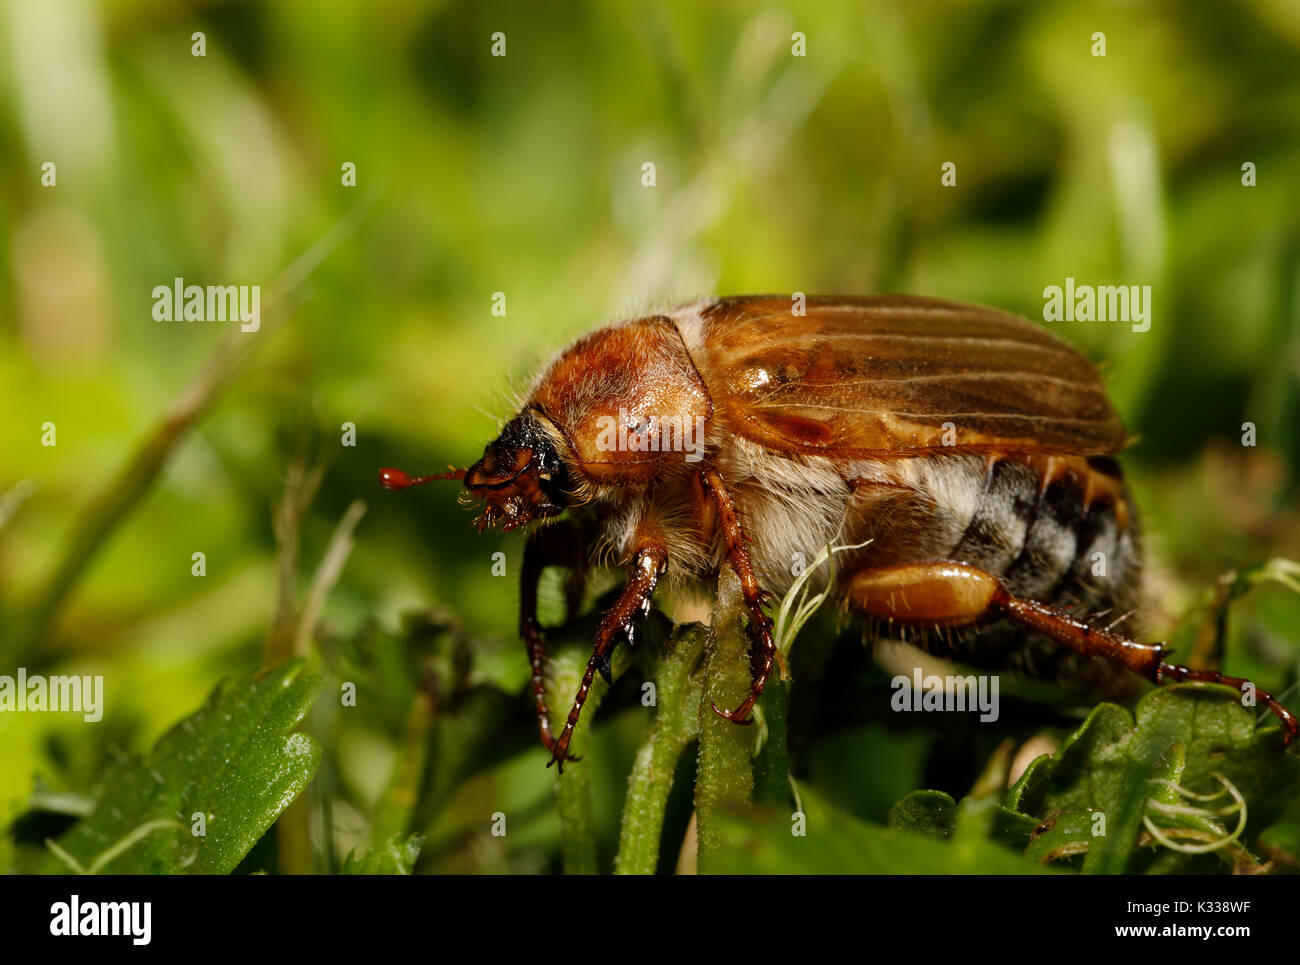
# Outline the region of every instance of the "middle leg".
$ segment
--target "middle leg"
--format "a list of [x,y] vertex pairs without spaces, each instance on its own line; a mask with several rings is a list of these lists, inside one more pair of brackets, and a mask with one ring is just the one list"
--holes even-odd
[[746,725],[754,722],[748,715],[763,692],[778,655],[773,635],[773,623],[763,608],[770,596],[759,585],[746,543],[747,538],[730,494],[716,469],[709,467],[702,471],[700,479],[704,489],[712,499],[717,511],[717,523],[723,538],[727,559],[739,578],[743,600],[749,615],[749,628],[754,648],[751,691],[735,710],[723,710],[712,704],[713,712],[733,722]]

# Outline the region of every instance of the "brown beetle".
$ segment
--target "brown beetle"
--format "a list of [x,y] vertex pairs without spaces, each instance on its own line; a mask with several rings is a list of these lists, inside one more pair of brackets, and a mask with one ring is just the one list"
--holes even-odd
[[[1297,719],[1270,695],[1239,679],[1165,663],[1162,643],[1141,643],[1090,621],[1109,611],[1130,612],[1137,603],[1141,567],[1138,525],[1115,456],[1127,439],[1091,362],[1028,321],[996,310],[918,297],[809,297],[802,315],[784,295],[714,299],[598,329],[562,351],[535,382],[522,408],[472,468],[417,479],[387,468],[380,479],[389,489],[453,477],[486,504],[477,524],[507,530],[569,511],[569,519],[533,529],[525,549],[519,625],[531,659],[541,740],[561,767],[596,672],[608,679],[613,646],[647,610],[658,580],[706,579],[728,564],[739,577],[754,647],[752,690],[734,710],[713,709],[736,723],[747,723],[777,658],[766,601],[789,588],[792,559],[811,559],[828,543],[868,545],[838,558],[836,592],[847,608],[888,628],[917,628],[922,646],[976,664],[1113,686],[1120,667],[1156,683],[1203,680],[1253,691],[1283,722],[1284,746],[1297,734]],[[544,644],[536,617],[539,575],[547,565],[582,568],[600,535],[630,568],[628,584],[598,627],[590,660],[561,734],[553,736],[544,691]]]

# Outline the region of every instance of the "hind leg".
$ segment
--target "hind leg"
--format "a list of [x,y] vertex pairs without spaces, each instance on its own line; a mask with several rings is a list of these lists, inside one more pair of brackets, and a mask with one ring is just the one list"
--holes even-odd
[[1242,679],[1224,676],[1217,671],[1200,671],[1164,662],[1164,643],[1139,643],[1103,627],[1095,627],[1055,607],[1013,596],[996,576],[978,568],[958,562],[938,560],[865,569],[847,576],[843,582],[849,603],[859,613],[906,625],[933,628],[971,627],[1005,618],[1037,632],[1083,656],[1104,658],[1156,684],[1191,681],[1225,684],[1244,692],[1250,690],[1280,719],[1284,730],[1283,748],[1295,738],[1300,727],[1295,716],[1265,691]]

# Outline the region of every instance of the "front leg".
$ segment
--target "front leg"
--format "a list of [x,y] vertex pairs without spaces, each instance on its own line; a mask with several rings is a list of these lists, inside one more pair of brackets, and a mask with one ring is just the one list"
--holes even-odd
[[713,712],[735,723],[750,724],[749,712],[762,694],[775,662],[777,651],[773,636],[773,624],[762,607],[769,596],[759,585],[746,544],[747,539],[729,492],[716,468],[708,467],[700,475],[701,484],[712,499],[717,510],[717,524],[723,536],[727,559],[739,578],[743,599],[749,614],[749,627],[755,651],[752,666],[752,684],[750,693],[735,710],[725,711],[712,704]]
[[630,633],[633,622],[648,612],[653,591],[667,565],[668,555],[662,532],[656,525],[643,522],[634,535],[630,576],[614,606],[604,615],[596,631],[592,654],[588,662],[580,685],[560,736],[552,748],[552,757],[547,766],[558,763],[562,773],[564,759],[574,760],[567,753],[572,734],[597,672],[610,682],[610,659],[619,634]]

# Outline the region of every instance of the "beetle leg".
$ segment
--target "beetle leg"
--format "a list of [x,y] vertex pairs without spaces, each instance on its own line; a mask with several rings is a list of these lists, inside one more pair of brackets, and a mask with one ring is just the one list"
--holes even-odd
[[653,591],[667,564],[667,548],[657,528],[644,527],[637,533],[631,566],[631,574],[615,604],[603,617],[596,631],[592,654],[588,662],[580,685],[562,731],[552,748],[552,758],[547,766],[558,763],[562,774],[564,759],[574,760],[566,754],[573,733],[597,671],[609,682],[609,669],[612,652],[619,636],[630,630],[634,622],[647,612]]
[[752,724],[749,713],[761,695],[778,655],[773,636],[773,624],[763,608],[770,595],[760,587],[746,545],[746,537],[730,494],[716,469],[709,467],[701,472],[700,479],[717,509],[717,522],[723,537],[728,561],[739,578],[743,599],[749,614],[749,629],[754,648],[751,691],[735,710],[725,711],[712,704],[713,712],[737,724]]
[[538,603],[538,587],[543,569],[552,565],[567,567],[574,574],[581,574],[585,561],[577,527],[570,521],[566,520],[555,524],[538,528],[532,532],[525,546],[521,576],[520,633],[528,652],[532,673],[531,679],[541,741],[548,751],[555,752],[556,742],[552,732],[544,682],[544,665],[546,646],[537,617]]
[[1279,719],[1284,729],[1283,748],[1300,733],[1298,719],[1269,693],[1240,678],[1229,677],[1213,670],[1195,670],[1165,662],[1165,643],[1139,643],[1104,627],[1091,625],[1055,607],[1013,596],[996,576],[975,567],[951,561],[933,561],[886,566],[857,572],[846,579],[847,599],[855,609],[870,616],[920,626],[940,628],[970,626],[1005,618],[1042,634],[1085,657],[1099,657],[1111,661],[1156,684],[1186,681],[1221,683],[1243,691],[1249,687]]

